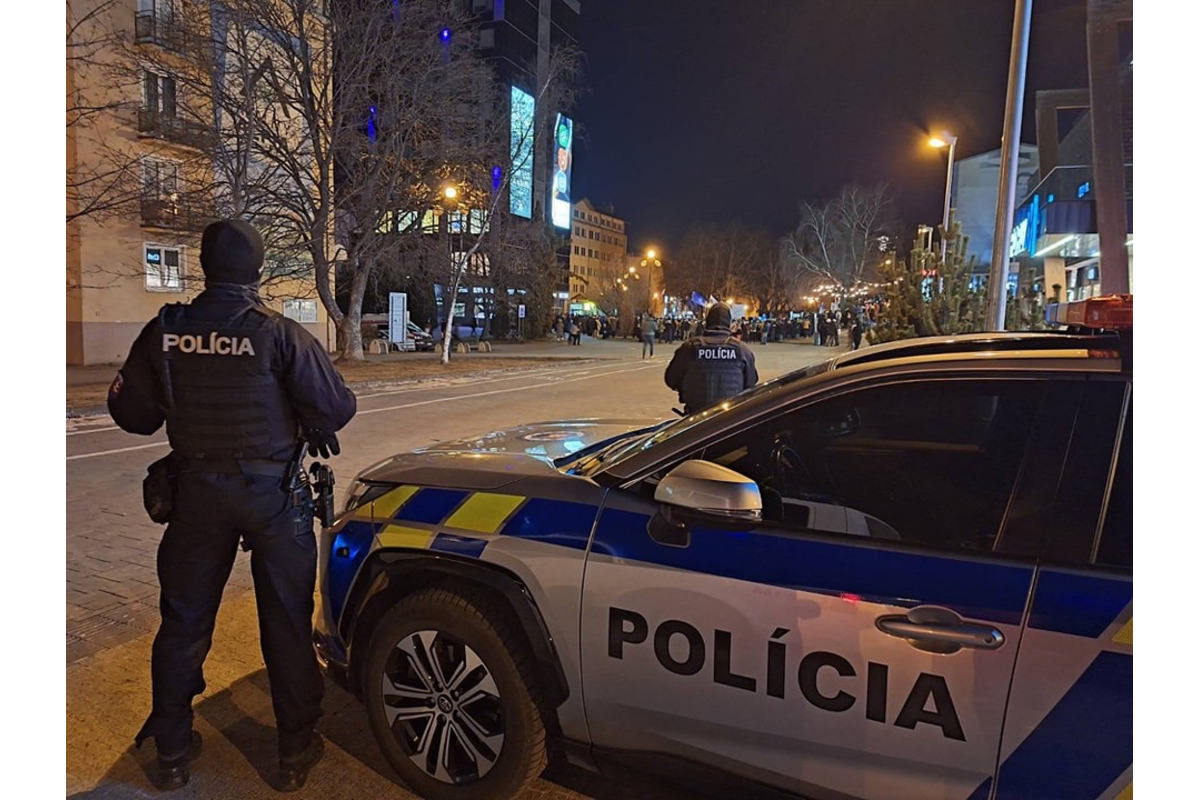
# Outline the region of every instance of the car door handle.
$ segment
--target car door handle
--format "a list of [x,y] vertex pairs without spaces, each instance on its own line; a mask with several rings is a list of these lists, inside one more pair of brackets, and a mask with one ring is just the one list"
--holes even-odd
[[952,611],[941,609],[918,608],[906,615],[887,615],[877,618],[876,627],[885,634],[904,639],[918,649],[930,652],[949,654],[966,647],[975,649],[994,650],[1000,648],[1005,642],[1003,633],[993,626],[965,623]]

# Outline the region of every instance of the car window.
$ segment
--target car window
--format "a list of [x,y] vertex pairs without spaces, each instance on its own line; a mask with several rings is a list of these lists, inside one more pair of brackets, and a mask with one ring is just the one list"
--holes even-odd
[[764,422],[710,446],[697,456],[729,467],[757,481],[762,492],[765,520],[785,527],[892,539],[956,551],[989,551],[999,530],[1045,387],[1040,380],[930,380],[862,389],[831,398]]
[[1114,477],[1097,554],[1094,561],[1097,565],[1131,569],[1133,557],[1132,531],[1133,527],[1133,414],[1131,400],[1124,428]]
[[1089,564],[1095,550],[1101,512],[1110,477],[1127,387],[1125,380],[1097,379],[1050,381],[1030,445],[1030,450],[1017,486],[997,551],[1054,563]]

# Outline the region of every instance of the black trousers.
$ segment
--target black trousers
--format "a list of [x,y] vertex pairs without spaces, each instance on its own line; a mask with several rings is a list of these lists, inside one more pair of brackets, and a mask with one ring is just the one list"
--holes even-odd
[[185,752],[191,739],[193,698],[204,691],[203,665],[211,646],[219,604],[243,536],[250,549],[261,644],[270,684],[281,755],[293,755],[306,748],[321,710],[324,685],[313,649],[312,632],[317,556],[311,507],[294,508],[279,476],[185,472],[180,475],[174,513],[158,549],[157,569],[160,586],[160,626],[152,647],[152,712],[136,741],[154,736],[160,757]]

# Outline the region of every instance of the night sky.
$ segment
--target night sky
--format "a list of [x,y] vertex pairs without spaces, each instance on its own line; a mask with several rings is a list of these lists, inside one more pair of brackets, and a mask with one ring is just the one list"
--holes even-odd
[[[929,130],[946,130],[958,136],[956,160],[1001,147],[1014,0],[584,0],[579,39],[585,54],[587,91],[579,100],[573,195],[613,209],[628,222],[631,252],[652,245],[675,248],[692,222],[742,220],[781,235],[796,227],[799,202],[829,199],[847,182],[888,183],[906,230],[940,221],[945,187],[946,154],[926,145]],[[1087,87],[1085,0],[1033,0],[1022,141],[1034,143],[1034,94],[1037,90]]]

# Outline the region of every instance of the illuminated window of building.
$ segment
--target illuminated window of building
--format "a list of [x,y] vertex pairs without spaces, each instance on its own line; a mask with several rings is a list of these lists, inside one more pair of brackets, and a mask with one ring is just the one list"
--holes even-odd
[[180,248],[147,243],[144,247],[145,287],[151,290],[182,291],[183,287],[182,262],[182,253]]
[[417,226],[419,219],[419,214],[416,212],[401,212],[397,213],[396,231],[401,233],[411,231]]
[[304,323],[314,323],[318,322],[317,309],[317,301],[313,299],[289,299],[284,301],[283,308],[284,316],[297,322]]

